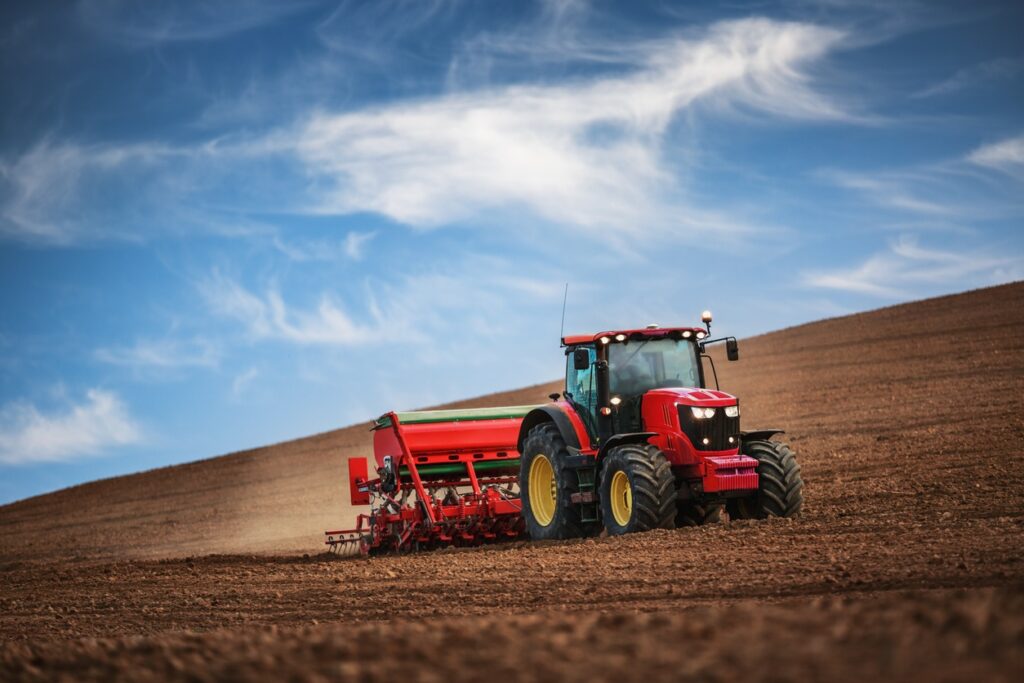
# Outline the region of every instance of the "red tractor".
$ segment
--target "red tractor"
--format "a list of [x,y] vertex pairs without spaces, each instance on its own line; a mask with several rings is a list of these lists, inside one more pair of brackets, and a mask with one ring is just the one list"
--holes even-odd
[[712,359],[704,353],[708,345],[725,341],[728,361],[739,360],[736,338],[709,339],[711,314],[703,313],[704,327],[643,328],[563,337],[567,360],[565,390],[546,405],[509,408],[389,413],[375,423],[376,478],[369,479],[366,458],[349,459],[349,473],[353,504],[371,505],[369,514],[359,514],[357,529],[327,532],[329,545],[357,544],[364,553],[453,544],[473,544],[527,534],[533,539],[559,539],[595,535],[604,530],[610,535],[715,522],[725,507],[732,519],[796,516],[801,509],[803,482],[793,451],[785,444],[770,439],[782,429],[740,430],[740,404],[735,396],[707,387],[704,358],[718,383]]

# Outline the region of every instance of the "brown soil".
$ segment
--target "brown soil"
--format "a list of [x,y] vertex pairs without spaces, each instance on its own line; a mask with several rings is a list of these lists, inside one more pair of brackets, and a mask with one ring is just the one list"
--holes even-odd
[[[616,538],[546,544],[519,544],[400,557],[340,559],[320,554],[320,530],[344,524],[352,513],[344,504],[344,458],[369,452],[369,434],[363,425],[258,450],[86,485],[0,507],[0,679],[113,678],[204,680],[230,678],[383,680],[409,674],[441,680],[515,679],[790,679],[1017,680],[1024,666],[1024,284],[1015,284],[800,326],[741,342],[742,362],[717,364],[723,389],[741,395],[745,426],[782,426],[798,454],[807,486],[805,513],[800,519],[733,523]],[[545,385],[463,403],[493,405],[539,401],[557,385]]]

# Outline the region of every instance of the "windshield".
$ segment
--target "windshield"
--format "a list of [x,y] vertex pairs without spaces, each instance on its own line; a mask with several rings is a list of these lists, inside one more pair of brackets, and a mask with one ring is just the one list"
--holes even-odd
[[625,344],[610,344],[609,349],[610,393],[623,398],[640,395],[653,388],[666,387],[699,387],[698,361],[694,344],[688,341],[663,338]]

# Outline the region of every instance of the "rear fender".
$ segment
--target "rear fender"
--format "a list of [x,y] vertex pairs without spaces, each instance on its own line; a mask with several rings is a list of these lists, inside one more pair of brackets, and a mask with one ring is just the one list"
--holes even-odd
[[578,415],[568,413],[574,409],[566,402],[561,402],[540,406],[530,411],[524,418],[521,424],[517,442],[518,452],[523,453],[526,437],[533,428],[549,421],[555,425],[571,453],[576,454],[583,448],[582,444],[589,446],[589,438]]

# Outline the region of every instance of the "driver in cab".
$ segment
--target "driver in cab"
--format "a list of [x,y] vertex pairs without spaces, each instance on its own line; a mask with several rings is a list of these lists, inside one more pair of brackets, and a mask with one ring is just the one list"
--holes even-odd
[[625,396],[634,396],[642,394],[654,384],[654,377],[651,369],[651,365],[645,354],[634,353],[625,359],[609,363],[611,378],[611,392]]

